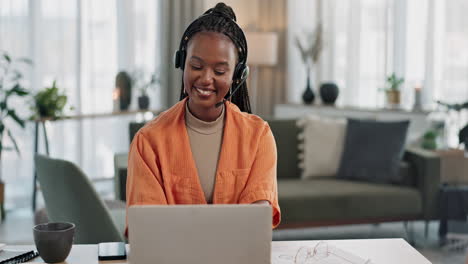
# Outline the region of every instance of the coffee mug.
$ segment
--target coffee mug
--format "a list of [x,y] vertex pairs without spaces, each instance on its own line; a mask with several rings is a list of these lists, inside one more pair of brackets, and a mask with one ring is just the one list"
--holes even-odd
[[75,230],[75,224],[71,223],[63,222],[58,222],[54,223],[50,223],[40,224],[33,227],[33,231],[35,244],[40,256],[45,262],[50,263],[54,263],[63,262],[68,256],[72,247],[74,234]]

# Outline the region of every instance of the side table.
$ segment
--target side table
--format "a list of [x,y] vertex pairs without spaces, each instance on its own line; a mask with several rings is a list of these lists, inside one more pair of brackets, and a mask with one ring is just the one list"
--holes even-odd
[[439,234],[439,238],[443,240],[445,239],[448,232],[448,222],[451,220],[465,221],[468,228],[468,186],[451,186],[445,185],[441,187],[440,194],[440,202],[439,206],[440,218]]

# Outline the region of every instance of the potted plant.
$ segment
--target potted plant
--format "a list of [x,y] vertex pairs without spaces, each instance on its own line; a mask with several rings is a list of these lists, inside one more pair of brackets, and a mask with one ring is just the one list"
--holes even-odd
[[388,77],[387,78],[387,84],[388,86],[385,91],[388,104],[391,106],[399,106],[400,102],[400,87],[403,83],[404,82],[404,78],[398,78],[395,73],[391,73],[393,74]]
[[134,86],[138,89],[139,93],[138,102],[138,106],[140,110],[145,110],[149,109],[150,101],[148,94],[148,90],[156,88],[160,81],[156,73],[151,74],[151,76],[147,76],[141,71],[137,71],[133,76],[133,80]]
[[[31,61],[27,59],[19,59],[13,60],[5,51],[0,57],[0,214],[2,221],[5,217],[4,202],[5,185],[2,179],[2,174],[1,158],[4,150],[15,150],[19,156],[21,154],[17,143],[14,137],[14,133],[11,127],[13,123],[23,128],[25,127],[25,120],[18,115],[16,111],[19,108],[17,104],[13,105],[9,103],[12,98],[17,97],[24,98],[30,93],[22,86],[23,76],[21,70],[17,67],[21,64],[30,65]],[[11,146],[6,145],[4,139],[9,138]]]
[[56,85],[56,81],[54,80],[51,87],[47,87],[42,90],[38,91],[33,97],[33,104],[32,108],[33,114],[31,117],[32,120],[37,120],[43,118],[57,119],[63,116],[63,110],[67,102],[67,96],[63,93],[61,93],[59,89]]

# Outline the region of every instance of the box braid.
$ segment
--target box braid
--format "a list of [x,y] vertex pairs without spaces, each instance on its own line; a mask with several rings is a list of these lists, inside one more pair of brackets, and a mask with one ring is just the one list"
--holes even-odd
[[[213,8],[208,9],[205,13],[190,24],[183,35],[180,48],[185,50],[190,39],[198,32],[214,32],[221,33],[229,37],[233,42],[238,50],[238,63],[241,62],[246,63],[247,59],[247,42],[241,28],[236,23],[236,16],[232,8],[223,3],[219,3]],[[251,109],[247,86],[245,81],[238,89],[231,98],[232,102],[237,105],[242,112],[251,113]],[[187,95],[184,91],[184,85],[182,80],[182,86],[180,94],[180,100],[184,99]],[[234,72],[233,79],[240,78],[240,76],[236,76],[237,72]],[[230,96],[231,90],[226,96],[226,98]],[[233,86],[236,84],[233,81]]]

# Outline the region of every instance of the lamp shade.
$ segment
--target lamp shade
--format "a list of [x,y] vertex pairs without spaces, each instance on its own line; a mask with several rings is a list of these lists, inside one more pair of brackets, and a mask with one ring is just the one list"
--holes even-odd
[[274,32],[246,32],[246,36],[248,48],[248,54],[247,63],[250,65],[273,65],[277,64],[278,42],[278,35]]

